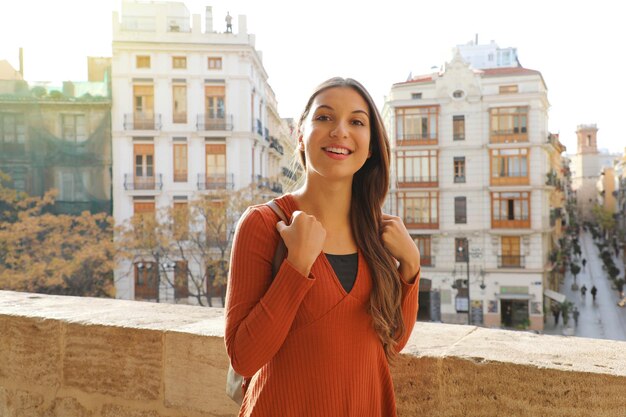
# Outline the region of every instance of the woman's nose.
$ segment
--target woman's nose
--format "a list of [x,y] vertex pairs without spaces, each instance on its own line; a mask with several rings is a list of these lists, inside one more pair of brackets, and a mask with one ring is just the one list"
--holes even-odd
[[330,133],[331,137],[335,137],[340,138],[347,137],[347,133],[348,133],[347,127],[344,122],[340,121],[338,121],[333,130]]

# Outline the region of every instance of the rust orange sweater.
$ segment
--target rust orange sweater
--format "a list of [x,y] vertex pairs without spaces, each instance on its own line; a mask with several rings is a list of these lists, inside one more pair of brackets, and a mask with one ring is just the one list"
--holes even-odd
[[[260,205],[251,208],[245,213],[238,225],[233,246],[226,304],[226,346],[233,368],[244,377],[252,377],[240,411],[240,416],[287,417],[346,417],[387,417],[396,415],[395,396],[389,369],[382,345],[374,329],[368,309],[372,280],[367,262],[359,250],[357,278],[351,292],[346,294],[327,259],[322,253],[314,263],[309,277],[303,276],[285,260],[276,276],[272,279],[272,260],[280,237],[275,228],[278,218],[268,206]],[[398,345],[398,351],[404,347],[416,321],[419,273],[413,284],[403,283],[402,309],[406,330]],[[276,200],[289,219],[297,208],[295,201],[290,194]]]

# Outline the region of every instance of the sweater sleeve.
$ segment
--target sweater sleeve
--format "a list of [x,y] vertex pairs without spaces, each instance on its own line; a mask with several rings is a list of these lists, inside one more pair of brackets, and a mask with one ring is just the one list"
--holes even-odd
[[304,297],[315,281],[313,276],[306,277],[293,268],[286,259],[272,280],[272,263],[279,237],[272,222],[264,219],[263,215],[258,208],[251,208],[242,216],[235,233],[232,251],[226,298],[226,316],[225,344],[234,370],[245,377],[251,377],[274,356],[283,343]]
[[410,337],[417,318],[418,306],[419,284],[421,273],[421,267],[417,273],[415,280],[411,284],[401,279],[402,283],[402,312],[405,328],[403,335],[400,338],[395,348],[398,353],[404,348]]

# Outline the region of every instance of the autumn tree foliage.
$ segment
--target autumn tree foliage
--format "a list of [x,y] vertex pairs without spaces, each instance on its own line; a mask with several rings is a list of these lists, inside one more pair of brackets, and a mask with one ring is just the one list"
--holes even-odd
[[148,277],[153,289],[146,298],[153,299],[158,302],[165,295],[169,301],[187,300],[191,296],[198,305],[213,306],[212,297],[220,297],[224,306],[225,289],[229,267],[230,250],[237,222],[248,206],[268,201],[274,196],[268,189],[258,184],[252,184],[238,191],[222,190],[214,190],[206,194],[196,194],[188,204],[181,203],[150,213],[137,214],[116,229],[116,246],[121,256],[128,261],[129,267],[125,273],[134,280],[138,264],[144,268],[147,264],[151,269]]
[[0,289],[66,295],[108,297],[114,296],[113,270],[115,253],[113,242],[113,219],[105,213],[93,214],[85,212],[78,216],[52,214],[48,210],[54,202],[56,191],[47,192],[42,198],[29,196],[25,193],[10,189],[6,185],[10,179],[6,174],[0,173]]

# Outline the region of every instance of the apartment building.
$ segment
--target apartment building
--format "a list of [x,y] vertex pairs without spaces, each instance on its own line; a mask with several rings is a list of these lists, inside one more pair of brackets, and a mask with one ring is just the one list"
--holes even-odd
[[[152,213],[163,207],[184,206],[199,195],[221,189],[236,190],[256,182],[276,193],[283,191],[280,181],[285,154],[283,144],[288,140],[289,130],[278,114],[275,95],[267,81],[268,76],[263,65],[261,52],[255,49],[255,36],[247,32],[246,16],[238,16],[236,30],[214,27],[212,7],[206,6],[203,31],[201,14],[191,15],[183,2],[139,2],[123,1],[121,13],[113,12],[112,86],[114,99],[112,112],[114,217],[119,225],[138,213]],[[146,290],[141,268],[146,262],[124,262],[115,271],[117,297],[128,299],[142,298],[173,302],[185,302],[185,291],[176,292],[165,284]]]
[[0,61],[0,170],[12,178],[8,186],[33,196],[43,196],[46,192],[56,189],[57,193],[52,211],[58,214],[79,214],[84,211],[111,213],[111,139],[110,120],[111,99],[105,82],[100,81],[86,82],[65,81],[61,86],[48,82],[27,82],[5,61]]
[[[551,270],[548,255],[557,243],[553,236],[563,202],[559,179],[562,175],[559,156],[564,149],[557,137],[548,132],[548,101],[546,84],[540,72],[518,66],[516,55],[512,65],[480,69],[473,68],[456,48],[453,59],[439,72],[419,76],[393,85],[384,105],[383,114],[392,144],[392,186],[387,203],[388,208],[403,219],[420,250],[422,258],[422,280],[420,288],[420,319],[459,323],[543,330],[544,314],[551,300],[546,296]],[[550,295],[561,298],[549,290]]]

